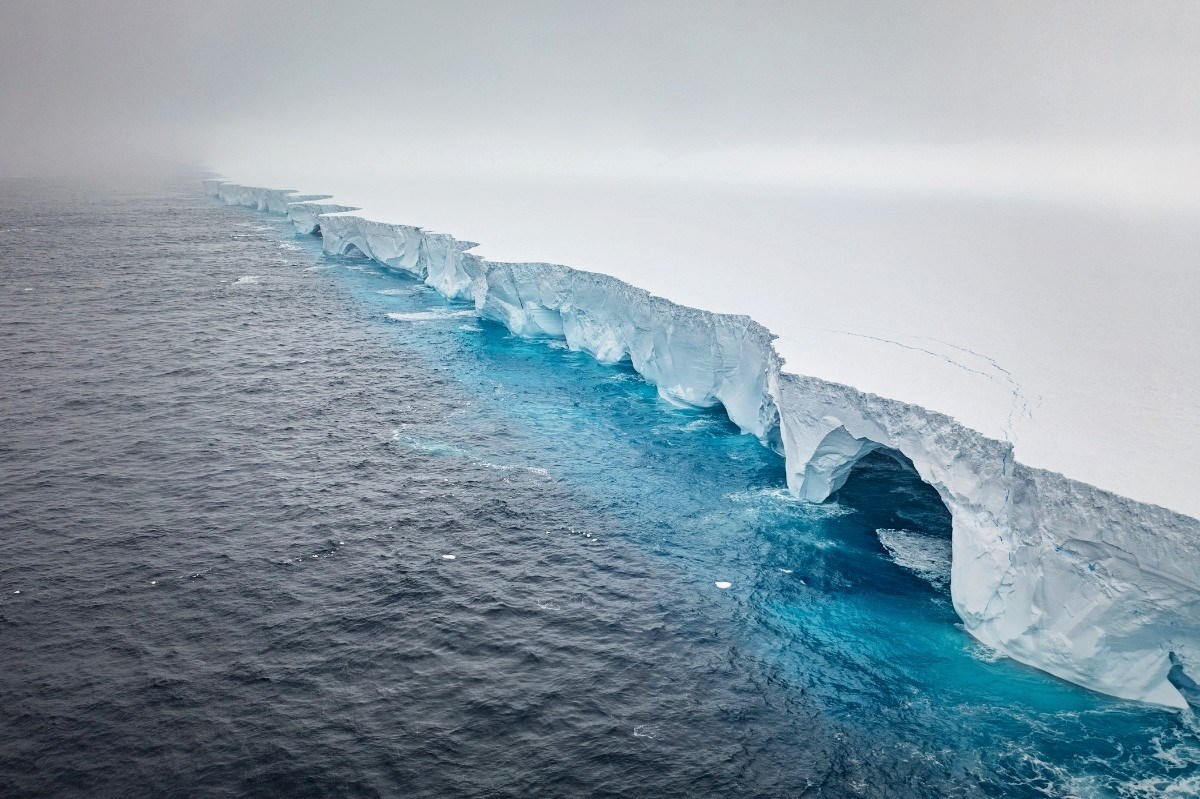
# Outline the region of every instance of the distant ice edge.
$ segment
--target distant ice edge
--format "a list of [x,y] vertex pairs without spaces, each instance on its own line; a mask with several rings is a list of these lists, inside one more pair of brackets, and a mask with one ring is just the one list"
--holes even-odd
[[784,372],[769,331],[749,318],[683,307],[609,276],[549,264],[490,262],[468,251],[476,244],[412,226],[371,221],[352,215],[353,207],[326,202],[327,197],[206,180],[206,193],[227,203],[287,215],[299,233],[321,233],[325,252],[342,256],[356,250],[382,264],[416,276],[448,298],[472,301],[479,316],[501,323],[518,336],[553,336],[607,364],[625,359],[670,402],[696,406],[722,405],[733,423],[785,455],[789,490],[801,498],[818,503],[840,488],[856,461],[875,449],[891,448],[910,458],[922,479],[938,491],[953,519],[951,596],[966,629],[977,639],[1019,661],[1078,684],[1113,696],[1180,708],[1189,706],[1177,686],[1200,676],[1200,520],[1120,496],[1014,460],[1011,444],[983,436],[946,415],[817,378]]

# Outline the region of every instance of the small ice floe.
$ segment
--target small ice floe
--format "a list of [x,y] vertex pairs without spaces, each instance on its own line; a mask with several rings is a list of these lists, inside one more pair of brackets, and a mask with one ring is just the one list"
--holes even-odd
[[917,575],[938,590],[948,590],[950,584],[952,556],[950,539],[936,537],[913,531],[881,528],[875,531],[883,547],[896,564]]
[[717,581],[713,584],[719,589],[724,590],[731,588],[731,582],[725,581]]
[[233,282],[233,285],[247,285],[259,283],[261,279],[260,276],[252,275],[243,275]]
[[476,316],[474,310],[430,310],[432,311],[398,312],[387,313],[386,317],[392,321],[401,322],[420,322],[472,317]]
[[442,555],[442,560],[454,560],[456,559],[456,555],[452,554],[446,554]]

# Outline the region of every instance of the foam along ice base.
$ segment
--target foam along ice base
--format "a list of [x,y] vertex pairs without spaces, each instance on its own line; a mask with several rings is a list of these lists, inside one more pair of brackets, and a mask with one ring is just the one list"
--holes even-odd
[[[799,237],[788,250],[765,248],[755,238],[764,225],[696,225],[692,238],[675,235],[686,228],[667,203],[641,222],[642,229],[597,225],[603,214],[582,217],[616,247],[578,253],[580,266],[602,265],[619,276],[535,261],[499,261],[480,253],[504,252],[415,225],[386,221],[392,212],[355,210],[349,194],[285,205],[299,233],[319,230],[327,253],[365,255],[390,268],[411,274],[450,298],[471,302],[479,316],[503,324],[517,335],[556,338],[606,364],[626,360],[670,402],[703,407],[721,405],[733,422],[785,456],[789,490],[804,499],[820,503],[841,486],[858,459],[881,447],[902,453],[937,491],[953,517],[951,598],[969,633],[997,651],[1075,683],[1119,697],[1184,708],[1187,702],[1168,676],[1173,667],[1200,672],[1200,520],[1146,501],[1135,480],[1124,484],[1141,502],[1016,458],[1029,451],[1042,466],[1055,438],[1044,417],[1089,407],[1087,393],[1047,414],[1050,382],[1031,392],[1023,372],[975,341],[969,347],[947,331],[898,333],[892,304],[928,311],[927,295],[940,289],[911,273],[872,281],[855,269],[834,279]],[[206,183],[209,193],[229,203],[270,210],[282,201],[274,190],[213,180]],[[1011,300],[1000,294],[965,306],[946,301],[939,325],[965,332],[989,323],[979,308]],[[1080,368],[1064,335],[1040,343],[1060,382],[1069,382]],[[562,253],[572,232],[593,243],[577,217],[560,212],[539,220]],[[1094,428],[1090,445],[1048,462],[1068,464],[1106,447],[1109,429]],[[417,221],[430,218],[415,211],[429,195],[396,188]],[[1171,425],[1131,420],[1148,443]],[[1174,468],[1187,468],[1195,453],[1155,470],[1166,479]],[[1186,407],[1172,418],[1177,433],[1194,423]],[[1179,356],[1180,386],[1190,392],[1188,361]],[[672,244],[697,257],[681,270]],[[866,307],[877,325],[851,324]],[[1108,383],[1117,395],[1129,388],[1114,374]],[[759,322],[778,323],[781,340]],[[1058,442],[1075,443],[1069,424]],[[629,277],[676,302],[626,282]],[[526,225],[513,223],[520,235],[533,235]],[[750,203],[760,214],[776,205]],[[1162,313],[1178,322],[1170,302]],[[1038,358],[1016,358],[1026,367]]]

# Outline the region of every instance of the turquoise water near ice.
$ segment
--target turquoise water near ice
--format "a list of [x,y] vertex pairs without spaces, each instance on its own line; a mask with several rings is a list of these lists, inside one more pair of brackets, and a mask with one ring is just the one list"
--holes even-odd
[[828,504],[800,504],[785,492],[782,460],[714,411],[683,410],[666,403],[626,365],[604,366],[556,341],[520,339],[415,281],[367,261],[323,256],[318,237],[296,236],[284,221],[170,188],[113,198],[22,186],[21,203],[0,204],[4,274],[1,363],[14,380],[0,409],[4,461],[0,553],[2,699],[0,786],[7,795],[68,795],[89,786],[93,795],[454,796],[1195,796],[1200,790],[1200,733],[1193,715],[1105,698],[990,653],[961,630],[945,589],[949,519],[935,493],[894,460],[871,456]]
[[[347,287],[361,303],[397,325],[425,325],[420,334],[434,362],[449,352],[445,367],[483,390],[479,400],[520,427],[519,449],[531,469],[542,469],[588,493],[614,494],[624,539],[673,564],[687,589],[727,603],[752,655],[783,684],[822,705],[823,712],[874,744],[889,787],[904,796],[901,784],[922,795],[928,766],[1005,795],[1191,795],[1200,790],[1195,720],[1102,697],[999,656],[966,635],[950,605],[946,586],[896,564],[880,540],[879,531],[908,530],[943,542],[941,547],[925,542],[935,561],[949,543],[949,517],[934,491],[883,455],[871,458],[832,502],[815,508],[787,496],[781,459],[730,424],[721,411],[685,411],[664,402],[629,367],[603,367],[558,341],[520,339],[490,321],[469,320],[470,304],[450,302],[405,275],[368,261],[338,263]],[[459,453],[472,451],[472,441],[455,430],[441,430],[436,437]],[[857,781],[848,767],[844,788],[851,792],[878,778],[863,764]],[[730,594],[716,594],[708,580],[732,581]],[[411,331],[392,334],[407,342]],[[921,550],[909,555],[927,561]]]

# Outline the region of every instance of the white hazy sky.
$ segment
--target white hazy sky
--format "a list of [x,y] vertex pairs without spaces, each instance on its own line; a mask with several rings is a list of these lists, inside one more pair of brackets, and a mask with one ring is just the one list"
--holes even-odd
[[687,304],[751,315],[778,333],[790,367],[940,410],[992,435],[1012,434],[1020,459],[1138,498],[1200,515],[1200,364],[1200,2],[570,2],[69,2],[0,0],[0,175],[83,172],[109,174],[206,166],[245,182],[337,193],[383,216],[481,241],[489,258],[554,261],[613,274]]
[[311,163],[339,146],[340,171],[386,167],[439,174],[577,174],[780,181],[889,188],[1047,193],[1162,204],[1195,204],[1200,171],[1200,2],[1156,2],[479,2],[78,2],[0,0],[0,168],[4,173],[102,171],[196,164]]

